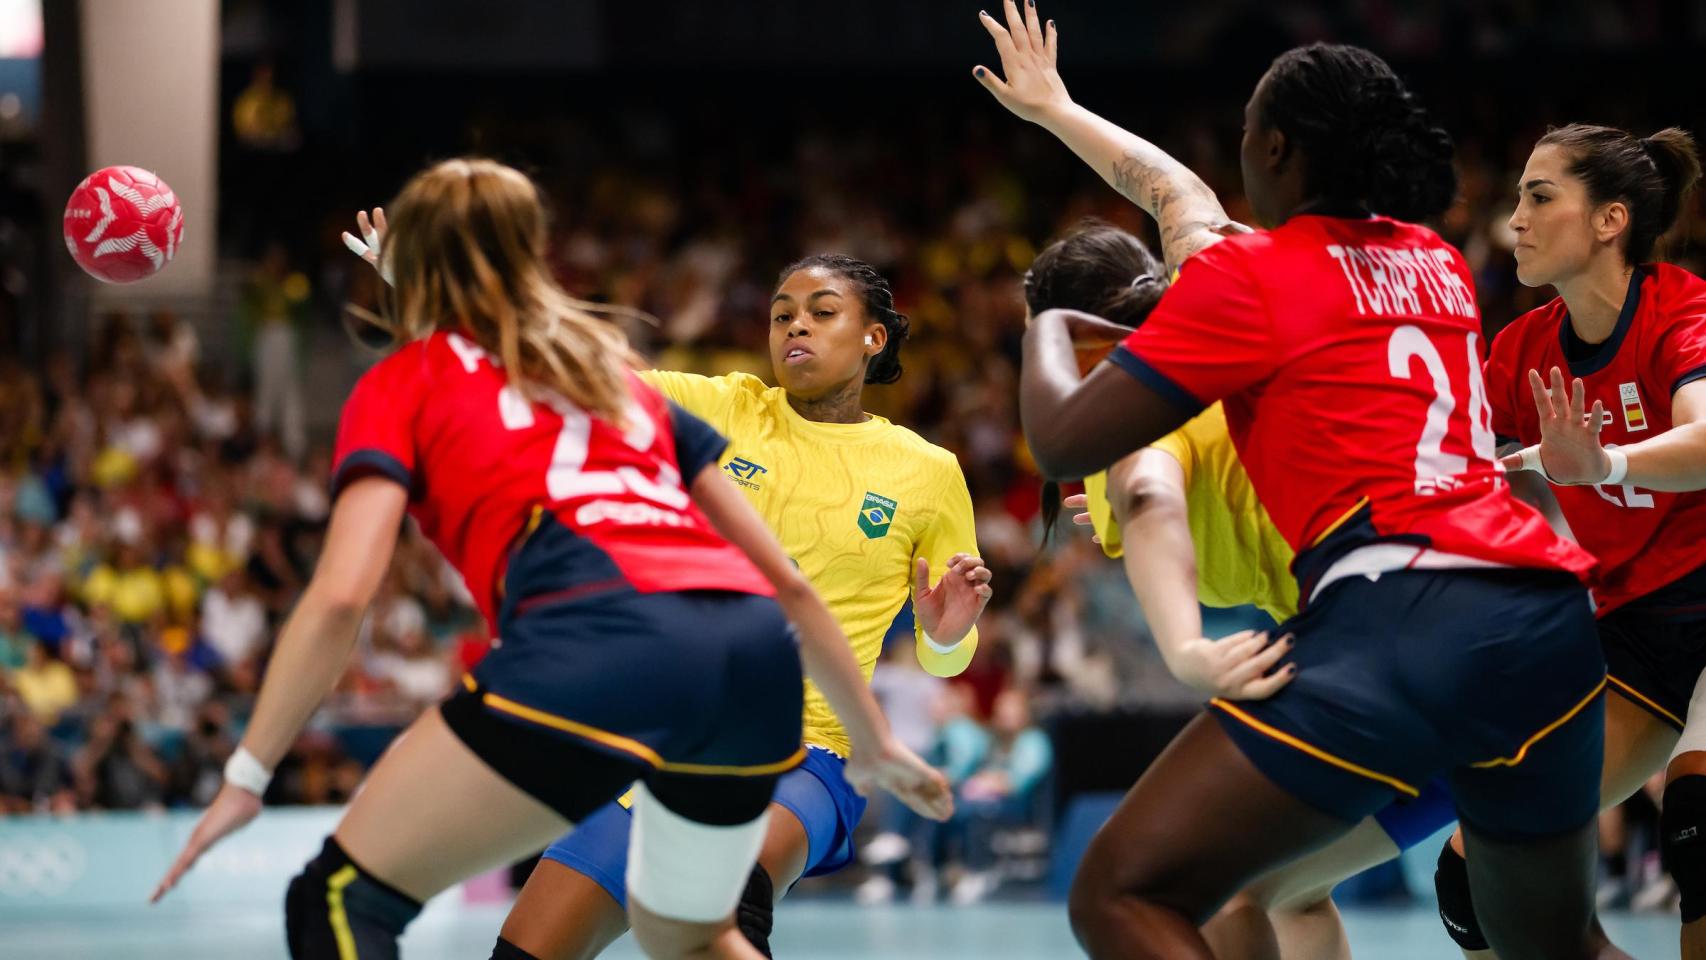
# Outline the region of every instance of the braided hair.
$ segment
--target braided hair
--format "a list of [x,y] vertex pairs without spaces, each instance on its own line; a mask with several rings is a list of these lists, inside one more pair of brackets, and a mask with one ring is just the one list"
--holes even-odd
[[1267,129],[1279,129],[1306,159],[1306,193],[1331,209],[1361,209],[1407,221],[1421,221],[1445,212],[1455,198],[1457,184],[1451,136],[1433,123],[1414,95],[1381,57],[1355,46],[1319,43],[1290,50],[1275,59],[1266,77],[1263,96],[1256,106],[1258,121]]

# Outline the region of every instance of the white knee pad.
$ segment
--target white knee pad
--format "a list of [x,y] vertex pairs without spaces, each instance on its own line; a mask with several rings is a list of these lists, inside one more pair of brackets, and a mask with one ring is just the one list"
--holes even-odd
[[1682,754],[1697,751],[1706,751],[1706,674],[1702,674],[1692,694],[1683,731],[1674,749],[1670,759],[1674,760]]
[[713,826],[695,822],[668,810],[642,783],[635,785],[632,812],[633,820],[626,875],[628,894],[652,913],[675,920],[710,923],[732,916],[764,840],[769,816],[768,810],[750,822],[734,826]]

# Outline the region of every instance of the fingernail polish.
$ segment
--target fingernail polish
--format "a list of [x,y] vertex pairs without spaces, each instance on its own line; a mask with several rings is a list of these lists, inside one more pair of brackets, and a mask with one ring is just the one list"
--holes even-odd
[[976,75],[981,78],[985,75],[985,71],[983,67],[979,67],[976,71]]

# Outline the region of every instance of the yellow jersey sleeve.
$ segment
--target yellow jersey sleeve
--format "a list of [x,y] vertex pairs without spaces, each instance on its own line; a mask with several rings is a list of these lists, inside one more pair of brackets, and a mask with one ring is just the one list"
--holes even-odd
[[[1188,520],[1196,551],[1200,602],[1215,607],[1254,605],[1281,621],[1296,613],[1299,589],[1288,567],[1294,555],[1265,512],[1239,460],[1221,404],[1214,404],[1188,423],[1152,444],[1178,461],[1184,474]],[[1087,504],[1105,552],[1111,557],[1123,556],[1122,534],[1113,516],[1108,494],[1106,473],[1085,479]]]
[[715,425],[721,424],[735,399],[742,391],[747,379],[757,380],[745,374],[731,374],[713,377],[673,371],[648,370],[637,373],[640,379],[694,415]]
[[[920,556],[928,560],[930,566],[929,583],[934,584],[945,572],[951,558],[957,553],[978,554],[972,503],[963,474],[957,462],[950,455],[942,475],[936,501],[936,513],[921,537],[915,543],[913,565]],[[916,653],[919,662],[928,673],[940,677],[953,677],[964,671],[975,654],[978,644],[978,633],[975,624],[965,637],[951,647],[943,647],[926,638],[921,620],[915,617]]]
[[[1111,501],[1108,495],[1108,471],[1103,471],[1084,478],[1086,508],[1092,519],[1092,530],[1101,540],[1101,546],[1106,556],[1117,559],[1123,557],[1123,533],[1113,513]],[[1195,465],[1191,440],[1186,434],[1188,424],[1152,443],[1153,447],[1167,453],[1179,462],[1184,474],[1184,483],[1188,491]]]

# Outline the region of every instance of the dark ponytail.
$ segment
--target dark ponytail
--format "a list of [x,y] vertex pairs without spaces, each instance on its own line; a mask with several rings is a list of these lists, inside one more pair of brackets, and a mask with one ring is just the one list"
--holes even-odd
[[1650,261],[1657,242],[1677,221],[1684,201],[1701,178],[1701,163],[1691,134],[1673,126],[1641,139],[1621,129],[1598,125],[1574,124],[1548,130],[1536,145],[1559,145],[1571,155],[1570,174],[1582,180],[1594,207],[1618,200],[1630,208],[1625,257],[1630,264]]
[[832,254],[819,254],[806,257],[781,270],[777,285],[781,286],[793,274],[803,269],[822,268],[860,287],[860,300],[868,316],[886,329],[888,335],[883,350],[869,361],[864,379],[866,384],[888,384],[896,382],[902,374],[900,352],[909,335],[910,319],[895,309],[893,294],[887,280],[870,264],[848,256]]
[[[1139,326],[1160,301],[1168,282],[1164,266],[1137,237],[1117,227],[1090,217],[1039,253],[1023,280],[1028,312],[1033,316],[1045,310],[1059,308],[1080,310],[1126,326]],[[1046,546],[1061,511],[1061,487],[1056,481],[1044,481],[1041,492],[1041,517],[1043,524],[1043,542]]]
[[1451,137],[1434,124],[1413,93],[1380,57],[1358,46],[1318,44],[1290,49],[1275,60],[1264,81],[1265,95],[1257,107],[1259,121],[1267,128],[1280,130],[1305,159],[1308,195],[1332,211],[1364,210],[1406,221],[1421,221],[1441,214],[1454,202],[1457,186]]

